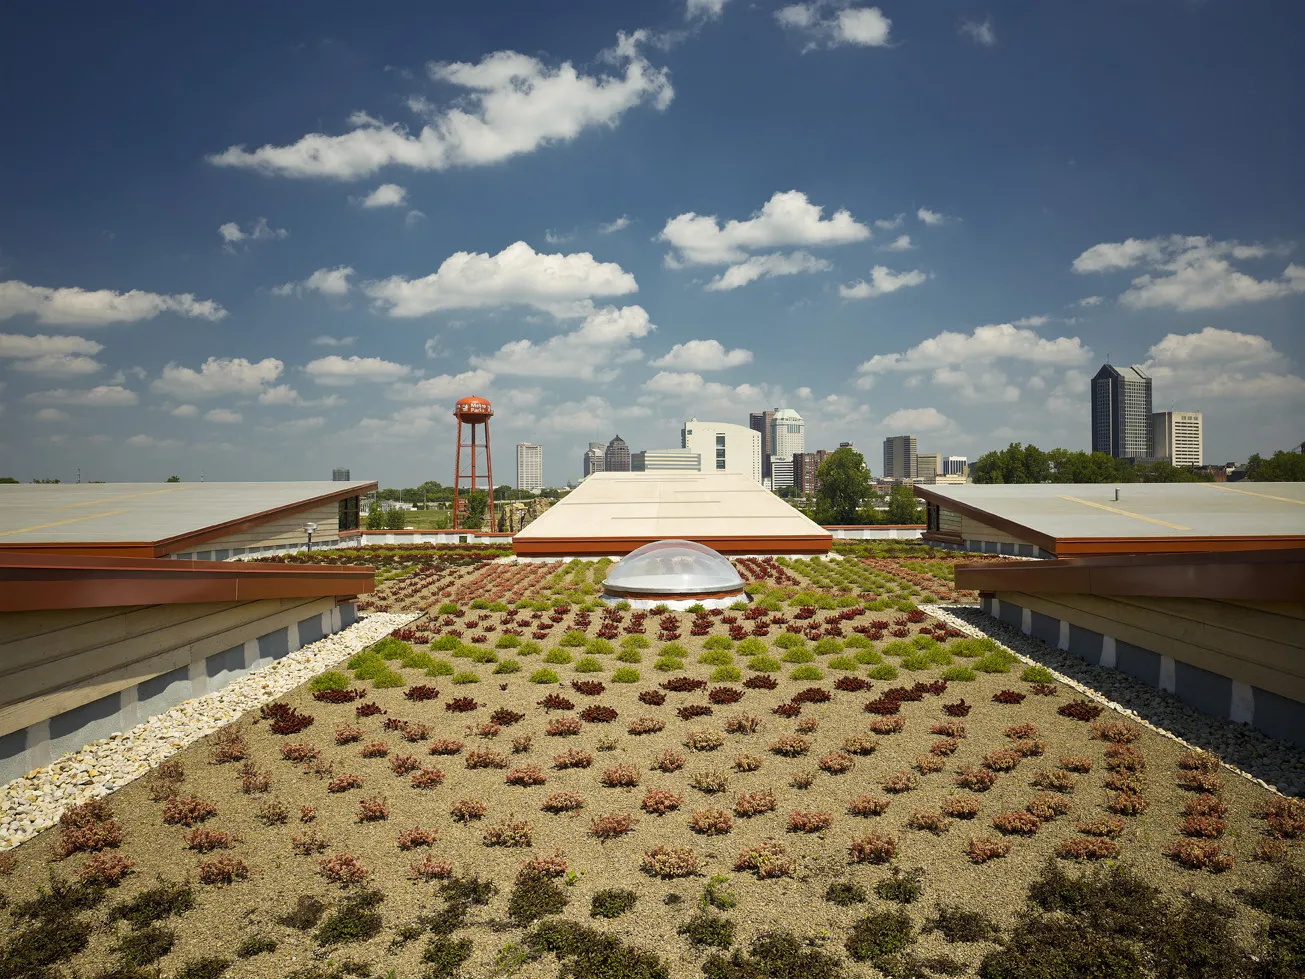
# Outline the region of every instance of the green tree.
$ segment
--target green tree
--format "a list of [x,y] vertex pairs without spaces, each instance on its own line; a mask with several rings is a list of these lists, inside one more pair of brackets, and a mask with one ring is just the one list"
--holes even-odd
[[62,480],[58,479],[50,479],[33,479],[33,484],[60,484]]
[[0,484],[17,484],[20,482],[18,479],[11,477],[0,477]]
[[1247,462],[1245,479],[1262,482],[1274,481],[1279,482],[1298,482],[1305,481],[1305,453],[1297,452],[1288,452],[1280,450],[1268,459],[1263,459],[1258,453],[1251,456]]
[[365,518],[364,525],[366,530],[381,530],[385,529],[386,521],[386,516],[384,512],[378,504],[374,504],[369,510]]
[[977,483],[1040,483],[1050,481],[1052,470],[1048,455],[1035,446],[1024,446],[1020,443],[1011,443],[1006,449],[992,451],[980,457],[971,468],[971,479]]
[[166,483],[177,483],[181,482],[180,476],[176,475],[172,475],[166,479]]
[[403,530],[406,522],[406,512],[398,508],[394,508],[385,512],[385,530]]
[[902,483],[894,486],[890,494],[886,522],[890,524],[917,524],[925,522],[922,513],[921,502],[914,495],[910,486]]
[[464,529],[470,529],[475,530],[480,528],[484,519],[489,495],[484,490],[475,490],[466,494],[465,498],[467,506],[467,515]]
[[864,501],[872,495],[871,474],[861,453],[850,447],[843,447],[830,454],[816,471],[816,522],[827,525],[856,523]]

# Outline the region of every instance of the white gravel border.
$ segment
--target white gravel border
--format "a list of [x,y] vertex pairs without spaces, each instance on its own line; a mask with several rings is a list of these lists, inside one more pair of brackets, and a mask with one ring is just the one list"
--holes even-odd
[[354,625],[308,645],[234,681],[214,693],[186,701],[126,731],[92,743],[0,788],[0,852],[14,848],[57,822],[64,809],[116,791],[191,744],[300,685],[388,635],[392,631],[420,617],[421,613],[361,613]]
[[1170,695],[1117,670],[1094,665],[988,615],[977,606],[920,605],[921,609],[968,635],[991,638],[1026,664],[1046,666],[1060,683],[1132,719],[1138,723],[1188,748],[1210,751],[1221,757],[1225,768],[1274,793],[1289,796],[1305,796],[1305,751],[1293,744],[1272,738],[1244,724],[1206,714]]

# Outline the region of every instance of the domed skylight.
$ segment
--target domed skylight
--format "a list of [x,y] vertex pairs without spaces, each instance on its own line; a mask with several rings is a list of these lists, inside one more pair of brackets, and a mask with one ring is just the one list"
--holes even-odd
[[605,597],[635,599],[643,598],[669,600],[687,596],[695,599],[728,598],[731,602],[743,596],[744,582],[727,559],[711,548],[693,541],[672,539],[654,542],[641,546],[624,557],[609,570],[604,583]]

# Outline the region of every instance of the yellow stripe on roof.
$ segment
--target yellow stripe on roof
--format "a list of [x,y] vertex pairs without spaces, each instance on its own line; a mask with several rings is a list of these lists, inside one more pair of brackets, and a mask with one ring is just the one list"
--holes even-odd
[[7,536],[45,529],[124,513],[128,510],[115,510],[87,516],[71,518],[59,521],[26,527],[14,530],[0,531],[0,536]]
[[1175,530],[1190,531],[1190,527],[1172,523],[1099,503],[1085,500],[1067,495],[1059,495],[1058,498],[1107,511],[1116,514],[1159,525]]
[[173,492],[190,488],[186,486],[179,486],[170,488],[98,499],[59,506],[54,509],[65,509],[93,505],[127,499]]
[[1305,505],[1305,501],[1267,494],[1229,487],[1225,485],[1217,483],[1203,484],[1229,492],[1238,493],[1271,500],[1301,505]]

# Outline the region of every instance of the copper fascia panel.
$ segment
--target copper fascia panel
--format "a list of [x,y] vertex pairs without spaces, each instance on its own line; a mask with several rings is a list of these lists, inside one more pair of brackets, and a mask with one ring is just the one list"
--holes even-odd
[[[645,544],[664,539],[659,537],[605,538],[524,538],[513,538],[513,550],[518,556],[563,557],[584,554],[613,555],[625,554]],[[718,537],[696,536],[692,539],[723,554],[828,554],[832,545],[832,537],[811,535],[760,537],[724,536]]]
[[1033,594],[1089,594],[1093,595],[1289,602],[1305,602],[1305,549],[1257,551],[1222,551],[1193,554],[1146,555],[1065,559],[1000,565],[957,565],[956,587],[985,592],[1021,592]]
[[33,554],[0,554],[0,611],[27,611],[138,605],[246,601],[279,598],[347,597],[374,591],[374,569],[369,567],[234,563]]

